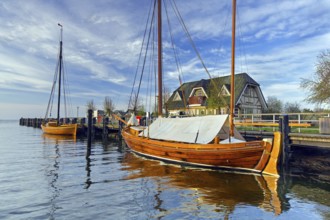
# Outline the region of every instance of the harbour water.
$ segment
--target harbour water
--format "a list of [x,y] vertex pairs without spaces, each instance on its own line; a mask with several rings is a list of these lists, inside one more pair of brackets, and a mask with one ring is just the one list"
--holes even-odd
[[125,146],[114,139],[110,139],[106,142],[98,141],[93,141],[90,156],[86,158],[87,146],[87,139],[43,135],[41,129],[19,126],[18,121],[0,121],[0,193],[0,219],[330,219],[330,182],[295,175],[286,176],[279,179],[267,176],[252,175],[203,170],[169,165],[135,156]]

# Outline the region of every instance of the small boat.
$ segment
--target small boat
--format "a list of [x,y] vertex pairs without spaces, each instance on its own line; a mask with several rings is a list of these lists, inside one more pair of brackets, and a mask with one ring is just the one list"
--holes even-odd
[[[158,114],[159,116],[155,121],[145,128],[130,123],[122,130],[122,135],[128,147],[135,153],[139,155],[172,163],[183,165],[214,169],[221,169],[233,171],[259,173],[278,176],[279,174],[277,163],[281,150],[281,132],[274,132],[273,140],[245,141],[244,139],[234,127],[234,108],[235,46],[235,35],[236,1],[233,0],[232,47],[230,113],[229,115],[211,115],[195,117],[173,118],[162,118],[162,50],[161,31],[158,31]],[[162,1],[158,0],[158,19],[161,20],[161,6]],[[158,30],[162,26],[158,25]],[[161,25],[161,21],[157,23]]]
[[[73,135],[75,136],[77,132],[77,124],[66,124],[65,121],[62,125],[60,122],[61,92],[62,81],[63,81],[63,88],[64,86],[64,80],[61,79],[64,78],[63,73],[64,75],[63,67],[62,46],[63,44],[62,39],[63,27],[61,24],[57,24],[60,26],[60,47],[58,63],[56,69],[52,88],[50,98],[48,104],[44,122],[41,126],[43,132],[47,134],[60,135]],[[57,78],[58,80],[58,92],[57,113],[57,119],[53,120],[48,119],[48,114],[50,111],[52,103],[53,103],[56,85],[57,83]]]
[[41,125],[43,132],[47,134],[60,135],[76,135],[77,131],[77,124],[66,124],[58,125],[56,121],[52,121],[45,124],[46,125]]

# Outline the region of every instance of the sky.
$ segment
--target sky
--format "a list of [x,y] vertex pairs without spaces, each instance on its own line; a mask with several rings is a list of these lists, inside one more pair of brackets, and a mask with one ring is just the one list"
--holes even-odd
[[[73,116],[84,116],[86,112],[86,103],[92,100],[98,109],[102,109],[105,96],[110,97],[118,110],[127,110],[135,74],[140,67],[138,62],[149,10],[153,0],[100,0],[96,1],[84,0],[0,0],[0,119],[18,119],[22,117],[44,117],[52,85],[58,54],[60,30],[58,23],[63,24],[63,53],[70,94]],[[312,78],[316,68],[317,56],[323,51],[330,48],[330,0],[237,0],[236,73],[246,72],[259,83],[265,97],[274,96],[283,102],[299,103],[301,108],[314,108],[304,101],[308,93],[299,86],[302,78]],[[206,67],[213,77],[230,75],[231,0],[176,0],[175,3],[195,45]],[[164,47],[163,54],[164,83],[167,89],[172,92],[180,85],[172,48],[173,44],[180,60],[183,82],[209,79],[171,8],[171,3],[166,0],[167,10],[163,9],[163,43]],[[171,35],[175,43],[170,43]],[[142,86],[144,92],[146,87]]]

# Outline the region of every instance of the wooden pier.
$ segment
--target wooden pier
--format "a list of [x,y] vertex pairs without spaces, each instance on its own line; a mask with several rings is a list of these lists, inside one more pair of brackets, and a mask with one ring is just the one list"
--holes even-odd
[[[288,135],[290,144],[296,146],[305,146],[318,147],[329,148],[330,150],[330,135],[322,134],[313,134],[293,133],[289,133]],[[240,131],[243,137],[250,140],[254,140],[266,138],[272,138],[273,136],[273,132],[257,131]]]
[[[287,137],[287,144],[295,146],[308,146],[328,148],[330,149],[330,135],[324,134],[312,134],[294,133],[290,132],[290,126],[298,126],[293,123],[288,123],[288,131],[285,132]],[[92,118],[92,133],[93,137],[103,137],[107,135],[114,134],[119,134],[120,124],[117,120],[116,123],[111,123],[108,117],[104,117],[102,123],[98,123],[96,118]],[[251,140],[253,139],[272,138],[273,132],[263,131],[264,130],[254,131],[242,131],[241,129],[240,133],[247,139]],[[66,119],[68,123],[78,123],[78,135],[83,136],[87,136],[88,127],[87,118],[72,118],[70,119]],[[21,126],[25,126],[37,128],[41,128],[41,124],[45,121],[41,118],[22,118],[18,121]],[[279,122],[275,124],[279,127]],[[257,124],[260,126],[260,123]],[[61,119],[62,121],[65,119]]]

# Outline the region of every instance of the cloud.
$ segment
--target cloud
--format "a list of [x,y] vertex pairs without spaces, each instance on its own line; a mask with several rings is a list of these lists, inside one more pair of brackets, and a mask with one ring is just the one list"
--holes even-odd
[[[152,1],[119,1],[115,0],[91,2],[87,0],[77,1],[46,1],[2,0],[0,4],[0,93],[10,94],[17,103],[25,102],[20,96],[23,92],[30,94],[29,98],[44,104],[44,98],[49,94],[58,55],[59,23],[63,24],[64,54],[66,71],[69,75],[71,92],[77,105],[83,105],[88,99],[99,99],[101,104],[103,96],[114,96],[118,101],[118,105],[126,108],[139,55],[146,21]],[[292,1],[286,0],[277,2],[269,1],[258,2],[247,0],[238,2],[237,45],[237,71],[245,70],[261,84],[265,94],[277,94],[286,99],[290,98],[282,93],[284,84],[290,87],[291,100],[301,99],[303,94],[294,91],[300,91],[299,84],[301,78],[308,77],[313,73],[316,57],[320,51],[330,47],[330,28],[328,16],[330,2],[326,0],[315,2],[311,0]],[[194,42],[211,74],[217,76],[228,74],[230,70],[231,1],[206,0],[208,1],[192,0],[188,1],[176,1],[177,5]],[[170,18],[176,50],[178,54],[186,82],[208,77],[195,55],[191,46],[173,12],[170,8],[167,12]],[[164,39],[164,80],[172,90],[179,85],[172,45],[168,39]],[[168,28],[164,27],[164,37],[168,37]],[[165,10],[163,24],[168,25]]]

